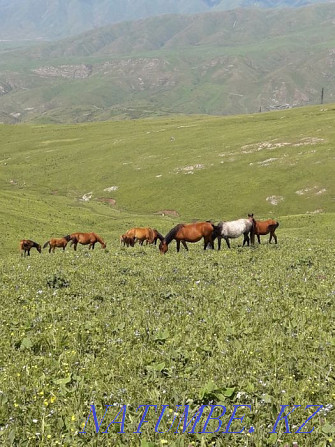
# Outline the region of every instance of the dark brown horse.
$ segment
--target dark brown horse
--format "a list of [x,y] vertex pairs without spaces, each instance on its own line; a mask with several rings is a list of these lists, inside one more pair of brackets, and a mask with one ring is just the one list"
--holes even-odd
[[255,234],[257,237],[258,242],[260,245],[260,236],[262,235],[266,235],[270,233],[269,242],[270,244],[273,237],[274,240],[276,245],[277,243],[277,237],[275,233],[275,231],[279,225],[280,224],[276,221],[272,219],[267,219],[269,220],[261,221],[255,221]]
[[181,242],[187,251],[188,249],[186,242],[197,242],[204,237],[204,249],[206,249],[208,244],[212,248],[214,248],[213,243],[213,232],[216,228],[212,223],[208,222],[199,222],[191,224],[179,224],[170,230],[169,232],[161,242],[159,248],[161,254],[165,254],[168,250],[168,245],[172,240],[176,240],[177,246],[177,253],[180,249],[180,244]]
[[41,253],[41,245],[31,240],[25,240],[25,239],[20,241],[20,246],[21,256],[30,256],[30,252],[31,248],[36,248],[39,253]]
[[72,236],[68,235],[61,238],[52,238],[43,245],[43,248],[46,248],[49,244],[49,253],[51,253],[51,251],[55,252],[55,248],[57,247],[59,248],[63,248],[63,252],[64,251],[68,243],[71,239],[71,237]]
[[73,245],[74,246],[74,250],[77,250],[77,244],[79,243],[82,245],[89,245],[89,249],[94,249],[95,243],[99,242],[104,250],[106,248],[106,244],[101,237],[97,235],[98,234],[92,232],[90,233],[79,233],[81,232],[70,234],[71,246]]

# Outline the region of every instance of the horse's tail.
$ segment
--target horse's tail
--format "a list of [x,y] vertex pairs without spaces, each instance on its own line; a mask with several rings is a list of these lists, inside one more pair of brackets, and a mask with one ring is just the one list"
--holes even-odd
[[212,226],[213,230],[212,235],[212,241],[214,242],[215,239],[221,234],[220,227],[219,225],[215,225],[211,222],[210,222]]
[[74,234],[70,235],[70,237],[69,241],[71,241],[70,247],[71,246],[76,243],[78,243],[78,240],[76,236],[74,235],[76,234]]
[[47,247],[50,243],[50,241],[48,241],[43,245],[43,249]]

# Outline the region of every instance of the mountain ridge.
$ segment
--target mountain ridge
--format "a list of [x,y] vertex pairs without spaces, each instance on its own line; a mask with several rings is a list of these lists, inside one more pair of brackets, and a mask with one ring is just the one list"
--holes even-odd
[[316,3],[331,3],[332,0],[203,0],[160,0],[115,0],[48,0],[0,0],[0,40],[58,40],[100,27],[119,22],[136,20],[164,14],[191,14],[232,9],[239,7],[277,8],[282,7],[291,7],[295,8]]
[[0,60],[0,120],[4,122],[81,122],[99,120],[133,118],[181,113],[221,115],[247,113],[319,103],[321,91],[324,87],[324,102],[333,102],[335,97],[335,79],[332,68],[335,64],[335,49],[334,28],[335,4],[311,6],[294,10],[278,10],[242,9],[193,15],[171,15],[145,19],[135,22],[125,22],[88,32],[72,38],[19,50],[9,50],[2,52]]

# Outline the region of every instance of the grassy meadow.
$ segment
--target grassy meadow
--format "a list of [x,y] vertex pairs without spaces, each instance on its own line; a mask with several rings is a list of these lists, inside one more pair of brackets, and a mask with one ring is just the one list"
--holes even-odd
[[[1,236],[0,273],[0,444],[8,446],[193,446],[293,446],[332,446],[335,434],[334,329],[335,261],[333,241],[334,227],[334,105],[254,115],[229,117],[180,116],[158,119],[59,126],[39,125],[0,126],[0,220]],[[202,249],[202,244],[189,244],[189,252],[176,253],[174,242],[163,257],[155,246],[120,247],[118,236],[132,226],[155,226],[163,235],[177,223],[198,219],[229,220],[245,216],[250,211],[258,218],[275,218],[280,222],[277,245],[269,244],[264,236],[261,245],[241,248],[242,239],[233,241],[231,251],[223,244],[221,252]],[[30,238],[40,243],[74,231],[95,231],[107,241],[107,249],[68,248],[53,254],[32,249],[30,258],[21,258],[18,249],[19,239]],[[176,405],[189,405],[192,415],[204,405],[224,405],[227,410],[219,433],[217,420],[211,420],[205,433],[201,433],[210,410],[208,406],[195,430],[177,425],[184,411]],[[283,419],[273,430],[282,405],[301,405],[288,418],[290,434]],[[157,405],[157,413],[151,407],[139,435],[136,431],[143,411],[136,409],[143,404]],[[324,405],[321,411],[300,430],[307,434],[295,433],[316,408],[306,405]],[[236,405],[251,405],[238,411],[229,429],[240,434],[224,433]],[[102,428],[96,433],[92,413],[82,435],[92,403]],[[123,435],[118,424],[109,423],[122,420],[121,406],[127,405]],[[162,406],[169,405],[167,410],[156,433],[155,428]],[[111,405],[103,419],[106,405]]]

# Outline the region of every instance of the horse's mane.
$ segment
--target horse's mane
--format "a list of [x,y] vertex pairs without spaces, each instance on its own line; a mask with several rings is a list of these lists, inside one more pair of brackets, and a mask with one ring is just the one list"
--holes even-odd
[[176,234],[176,233],[185,225],[181,223],[181,224],[176,225],[175,227],[170,230],[168,234],[164,237],[166,243],[169,244],[174,238]]
[[153,229],[154,233],[156,234],[158,239],[160,239],[161,242],[164,238],[164,236],[160,233],[159,233],[157,229]]

